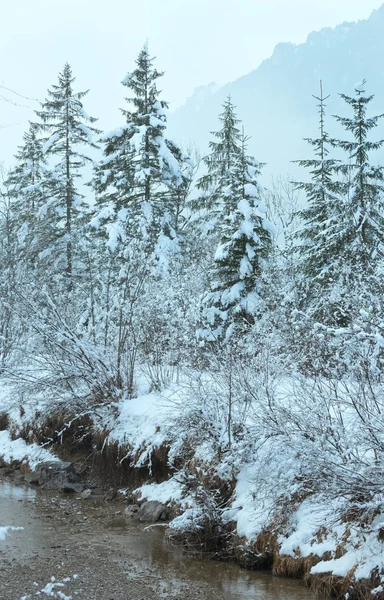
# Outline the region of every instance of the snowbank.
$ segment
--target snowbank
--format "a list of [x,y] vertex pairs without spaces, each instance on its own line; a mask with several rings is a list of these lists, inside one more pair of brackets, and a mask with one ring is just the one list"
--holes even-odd
[[165,504],[175,502],[181,504],[184,494],[183,487],[180,482],[172,478],[167,481],[157,484],[146,484],[136,489],[135,494],[140,498],[150,501],[155,500]]
[[31,444],[27,444],[24,440],[20,438],[12,440],[9,431],[0,431],[0,457],[4,462],[9,463],[15,460],[19,461],[28,460],[30,466],[33,470],[39,462],[55,460],[52,454],[35,443]]
[[162,392],[143,393],[136,398],[122,400],[118,405],[118,418],[108,437],[108,442],[117,442],[130,448],[130,457],[136,457],[134,466],[138,468],[147,465],[151,470],[151,456],[153,451],[172,439],[173,435],[170,431],[170,425],[175,409],[179,403],[177,399],[177,391],[173,385]]

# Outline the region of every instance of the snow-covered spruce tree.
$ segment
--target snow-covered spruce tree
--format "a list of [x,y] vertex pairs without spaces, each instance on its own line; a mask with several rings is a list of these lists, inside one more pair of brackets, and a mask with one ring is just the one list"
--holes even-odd
[[5,186],[12,205],[12,217],[14,221],[13,229],[17,239],[19,259],[24,259],[32,269],[36,264],[38,253],[42,250],[41,245],[40,232],[41,220],[39,216],[40,211],[47,200],[47,195],[51,186],[51,174],[48,167],[46,157],[43,152],[43,143],[38,135],[38,126],[31,122],[29,129],[23,136],[23,142],[15,156],[16,162],[15,166],[8,174],[5,182]]
[[133,224],[129,209],[132,203],[131,199],[134,185],[134,152],[130,145],[129,138],[126,127],[122,126],[118,129],[103,135],[100,142],[105,145],[103,151],[104,156],[96,166],[93,178],[90,184],[94,188],[96,196],[95,218],[96,220],[98,233],[107,239],[112,248],[115,248],[116,236],[124,237],[128,233],[132,235],[135,229]]
[[353,117],[335,116],[336,120],[353,136],[351,140],[337,140],[335,145],[348,153],[348,160],[338,168],[348,181],[348,195],[345,201],[344,212],[345,216],[340,234],[343,242],[343,260],[348,262],[354,269],[372,272],[383,251],[384,229],[384,203],[383,199],[384,185],[384,167],[373,165],[369,158],[370,153],[380,149],[384,143],[384,139],[377,141],[371,141],[367,138],[371,130],[377,127],[380,119],[384,117],[384,114],[371,117],[367,116],[367,108],[374,96],[365,94],[365,80],[355,86],[355,96],[351,97],[344,94],[339,95],[353,109]]
[[[349,158],[345,163],[326,158],[323,173],[321,169],[323,162],[307,164],[312,167],[312,183],[301,186],[307,193],[310,207],[300,213],[304,220],[304,227],[297,235],[302,245],[298,247],[299,253],[299,274],[295,283],[295,307],[300,309],[293,321],[288,318],[289,324],[286,330],[286,347],[296,349],[296,361],[308,372],[331,374],[334,369],[340,374],[350,369],[351,345],[348,338],[339,334],[359,320],[359,310],[372,310],[376,315],[381,313],[382,282],[381,270],[384,227],[383,216],[383,168],[370,165],[369,153],[381,147],[384,141],[370,142],[367,135],[378,123],[380,116],[369,118],[366,114],[367,106],[372,99],[364,94],[364,86],[360,84],[356,86],[356,96],[352,98],[342,94],[342,98],[354,109],[352,118],[335,117],[352,135],[352,141],[329,140],[328,136],[324,135],[324,141],[347,152]],[[320,119],[322,124],[322,112],[320,107]],[[312,208],[317,209],[313,215]]]
[[319,123],[320,136],[316,138],[304,138],[314,149],[314,158],[295,161],[302,167],[309,169],[311,179],[307,182],[295,182],[296,190],[303,190],[306,196],[307,206],[298,212],[298,217],[303,224],[295,233],[296,243],[296,249],[300,257],[300,270],[306,278],[318,282],[324,278],[329,266],[339,253],[339,238],[338,233],[340,221],[340,198],[338,194],[340,190],[339,182],[335,182],[335,174],[339,161],[329,157],[329,150],[332,142],[325,128],[325,102],[330,96],[324,97],[323,93],[322,82],[320,82],[320,96],[313,96],[318,101]]
[[48,197],[46,203],[41,207],[40,215],[44,220],[44,239],[40,242],[44,249],[40,254],[41,267],[50,267],[50,272],[64,280],[66,288],[70,291],[73,287],[73,281],[76,276],[78,268],[74,263],[78,241],[80,237],[81,205],[83,197],[75,183],[81,176],[81,170],[91,159],[85,152],[86,148],[97,148],[92,136],[101,132],[92,126],[96,119],[88,116],[84,110],[82,100],[88,92],[74,92],[73,87],[74,79],[70,65],[66,63],[58,78],[58,83],[48,90],[48,97],[41,105],[41,110],[36,112],[41,121],[37,124],[39,132],[43,132],[43,152],[52,164],[52,175],[48,187]]
[[[336,178],[340,161],[330,156],[330,149],[335,143],[328,134],[325,125],[325,103],[329,96],[324,97],[322,83],[320,81],[320,96],[313,96],[318,102],[319,126],[319,137],[305,139],[314,148],[314,158],[295,161],[301,166],[309,170],[310,177],[309,181],[295,182],[295,189],[305,193],[307,204],[304,209],[297,210],[295,217],[299,224],[292,237],[292,243],[289,254],[293,268],[285,309],[287,347],[299,347],[303,345],[305,338],[311,346],[313,335],[312,327],[313,322],[334,323],[338,310],[334,300],[334,286],[339,276],[342,241],[340,234],[341,223],[344,218],[344,197],[346,190],[345,185]],[[291,318],[296,309],[302,311],[293,325]],[[317,342],[315,348],[321,348]],[[304,336],[309,333],[308,339]]]
[[184,224],[183,208],[190,183],[189,164],[180,148],[166,138],[166,101],[160,100],[156,82],[163,75],[155,69],[146,44],[138,56],[135,70],[124,78],[123,85],[129,90],[128,107],[121,110],[126,121],[120,128],[104,136],[104,157],[96,168],[93,183],[96,193],[95,214],[91,221],[94,241],[101,250],[99,257],[99,282],[96,292],[98,309],[96,319],[102,326],[104,347],[113,358],[117,386],[126,388],[131,394],[133,371],[140,350],[142,359],[146,339],[150,337],[150,330],[162,333],[163,327],[158,323],[159,305],[154,312],[150,289],[159,273],[159,266],[166,271],[170,261],[179,248],[180,234]]
[[10,349],[16,347],[16,342],[20,343],[22,332],[28,330],[28,324],[20,321],[20,293],[29,295],[35,276],[35,268],[39,252],[40,224],[39,211],[46,200],[45,193],[45,183],[50,179],[46,160],[42,151],[42,143],[37,134],[37,126],[31,123],[29,129],[23,136],[23,142],[15,156],[16,163],[13,169],[6,176],[0,198],[1,205],[0,214],[0,262],[1,266],[0,281],[0,295],[2,302],[0,313],[0,354],[3,360],[10,355]]
[[104,157],[97,167],[93,184],[96,190],[99,219],[111,236],[122,238],[123,244],[125,236],[139,238],[145,243],[147,250],[152,253],[160,239],[165,235],[169,241],[174,241],[180,228],[180,203],[184,203],[187,186],[187,180],[183,168],[185,158],[180,148],[165,137],[167,103],[159,98],[160,93],[157,87],[157,81],[163,74],[153,66],[154,59],[149,56],[147,43],[139,54],[134,71],[127,74],[122,83],[128,89],[130,94],[126,99],[129,106],[121,110],[126,122],[122,127],[104,136]]
[[211,275],[211,289],[202,299],[202,314],[205,325],[198,333],[199,337],[208,341],[227,341],[236,333],[249,326],[263,309],[263,302],[260,296],[262,275],[271,246],[271,233],[274,227],[266,218],[258,179],[262,165],[246,154],[246,139],[243,135],[240,139],[240,151],[233,163],[221,180],[222,189],[220,199],[223,211],[221,220],[217,225],[220,242],[215,254]]
[[135,187],[134,194],[139,200],[144,219],[145,227],[148,238],[156,242],[160,233],[164,231],[171,235],[174,230],[174,221],[176,200],[175,195],[175,188],[184,184],[184,179],[181,169],[184,157],[180,148],[173,142],[165,138],[167,102],[159,99],[160,93],[157,87],[157,80],[164,74],[155,69],[153,65],[154,59],[150,57],[146,43],[136,59],[136,68],[124,78],[123,83],[133,94],[126,99],[133,109],[124,109],[123,113],[127,122],[131,145],[135,151],[134,163],[135,169],[134,181]]
[[374,166],[370,159],[370,153],[381,148],[384,144],[384,140],[372,141],[368,139],[371,130],[378,126],[379,121],[384,115],[369,117],[366,110],[373,97],[365,94],[365,81],[356,85],[354,98],[341,93],[342,98],[352,109],[354,114],[350,117],[336,116],[337,121],[351,134],[352,140],[333,140],[333,144],[347,153],[348,159],[335,167],[340,177],[336,187],[338,201],[334,206],[332,216],[332,228],[327,234],[327,242],[325,247],[329,249],[328,264],[323,267],[322,276],[326,284],[317,313],[321,322],[332,327],[344,327],[348,325],[359,310],[376,304],[377,300],[382,294],[381,277],[378,272],[383,259],[384,223],[384,167]]
[[[297,161],[303,166],[311,169],[312,180],[308,183],[298,183],[297,187],[306,191],[309,206],[299,213],[305,225],[296,235],[298,241],[299,265],[302,278],[299,306],[305,309],[307,316],[326,325],[339,327],[348,324],[354,309],[352,299],[365,291],[370,295],[369,290],[377,279],[374,275],[382,256],[384,230],[383,209],[384,171],[382,167],[371,165],[369,158],[369,153],[380,148],[384,141],[372,142],[368,140],[369,131],[376,127],[382,115],[367,117],[367,106],[374,97],[365,95],[364,83],[356,85],[356,97],[340,95],[353,110],[352,118],[335,116],[338,121],[353,136],[351,141],[331,140],[324,128],[324,103],[326,99],[321,95],[319,99],[320,137],[309,141],[315,148],[316,158],[308,161]],[[328,157],[329,144],[347,152],[349,160],[344,163]]]
[[8,192],[6,183],[0,190],[0,315],[0,372],[1,374],[22,334],[23,328],[16,310],[18,299],[17,291],[21,283],[26,286],[24,263],[20,258],[20,253],[18,239],[18,228],[20,224],[16,218],[13,208],[13,198]]
[[210,134],[215,138],[209,142],[210,153],[202,159],[208,172],[200,178],[197,183],[197,188],[201,193],[198,198],[193,200],[190,207],[208,224],[208,229],[213,229],[215,221],[219,217],[222,207],[222,194],[228,172],[233,168],[236,161],[241,153],[241,132],[238,126],[240,121],[237,117],[230,95],[223,104],[223,111],[219,116],[219,120],[221,124],[221,129]]

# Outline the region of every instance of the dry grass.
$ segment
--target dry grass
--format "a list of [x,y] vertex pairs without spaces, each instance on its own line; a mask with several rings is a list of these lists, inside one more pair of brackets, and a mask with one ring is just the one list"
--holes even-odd
[[312,575],[309,572],[304,575],[304,582],[321,598],[337,598],[341,600],[350,589],[350,581],[345,578],[336,577],[328,573]]
[[25,475],[26,474],[28,474],[32,472],[32,470],[31,468],[28,460],[24,460],[20,465],[20,472]]
[[377,573],[373,573],[370,579],[357,581],[354,579],[355,567],[349,571],[345,577],[336,577],[329,573],[312,575],[308,573],[303,579],[320,597],[327,598],[336,598],[340,600],[344,598],[348,592],[348,600],[384,600],[384,592],[382,592],[372,595],[372,590],[379,586],[380,579]]
[[277,555],[274,557],[272,571],[274,575],[281,577],[297,578],[301,579],[309,572],[313,566],[320,562],[321,558],[312,554],[307,557],[299,557],[301,556],[294,557],[286,555]]
[[267,550],[261,553],[257,548],[255,544],[249,545],[246,538],[240,538],[234,534],[232,542],[234,545],[234,557],[237,563],[242,567],[248,570],[271,570],[273,563],[273,553]]
[[277,556],[278,550],[277,534],[272,527],[271,529],[267,530],[262,530],[258,535],[256,541],[253,546],[254,551],[258,554],[265,554],[273,556]]
[[[347,551],[344,543],[339,544],[333,556],[330,552],[324,553],[321,557],[313,554],[307,557],[301,557],[299,551],[296,556],[281,555],[279,551],[278,536],[282,532],[286,520],[285,511],[282,510],[268,529],[263,531],[259,534],[255,543],[250,546],[246,540],[237,539],[237,547],[235,553],[236,560],[243,566],[250,569],[267,568],[272,570],[275,576],[301,579],[314,590],[318,598],[344,600],[348,592],[350,600],[384,600],[384,591],[373,595],[371,591],[380,585],[380,577],[374,572],[368,580],[356,581],[354,577],[355,569],[351,569],[346,577],[337,577],[329,573],[311,575],[310,571],[317,563],[344,556]],[[371,515],[361,512],[357,515],[355,511],[351,511],[347,517],[358,517],[356,522],[362,521],[363,525],[370,522],[374,516],[373,511]],[[320,543],[327,537],[328,533],[325,527],[321,527],[316,536]],[[349,536],[346,532],[346,541]]]
[[349,571],[345,577],[339,577],[335,576],[330,573],[325,573],[312,575],[308,571],[304,576],[304,582],[321,598],[343,600],[348,593],[348,600],[384,600],[384,592],[380,592],[373,595],[372,590],[378,587],[380,583],[380,577],[378,572],[373,572],[370,578],[356,581],[354,577],[356,566]]

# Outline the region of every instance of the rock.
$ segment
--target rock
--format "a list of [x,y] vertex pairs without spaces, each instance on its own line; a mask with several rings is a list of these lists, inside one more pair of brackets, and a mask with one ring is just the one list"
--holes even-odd
[[93,491],[91,489],[87,488],[88,489],[83,490],[80,496],[81,496],[82,499],[86,499],[90,498],[93,494]]
[[25,475],[25,481],[31,485],[39,485],[38,477],[35,471],[31,473]]
[[60,490],[67,492],[78,492],[83,490],[83,486],[78,483],[78,478],[74,470],[71,462],[47,461],[38,464],[35,471],[35,477],[39,485],[45,489]]
[[109,501],[111,501],[117,497],[117,491],[115,488],[111,488],[105,493],[104,498],[104,500]]
[[82,493],[84,489],[84,485],[75,483],[67,482],[64,486],[60,488],[60,491],[67,494],[76,493]]
[[169,513],[167,507],[163,504],[157,501],[145,501],[140,507],[136,514],[137,519],[142,522],[155,522],[161,520],[167,520]]
[[139,505],[135,504],[133,504],[128,506],[127,506],[124,511],[124,516],[128,518],[135,517],[136,517],[137,513],[139,509]]

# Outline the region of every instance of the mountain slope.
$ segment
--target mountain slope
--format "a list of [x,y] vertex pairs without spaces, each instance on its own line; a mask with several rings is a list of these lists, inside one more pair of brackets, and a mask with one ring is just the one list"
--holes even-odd
[[[210,137],[209,132],[218,128],[217,117],[226,96],[230,95],[244,124],[246,134],[252,136],[248,148],[258,159],[268,163],[268,173],[293,173],[296,169],[290,161],[309,155],[310,149],[301,138],[315,136],[317,132],[316,102],[311,96],[319,93],[319,80],[323,79],[324,92],[331,95],[328,101],[328,130],[335,135],[341,133],[331,116],[336,113],[345,115],[349,111],[337,93],[353,94],[355,83],[365,78],[367,82],[367,91],[375,94],[373,109],[379,113],[384,111],[384,5],[365,20],[354,23],[344,23],[334,28],[326,28],[308,35],[306,42],[300,45],[282,43],[276,46],[273,55],[252,72],[214,91],[213,83],[204,91],[202,87],[181,107],[169,116],[170,134],[185,145],[192,141],[200,147],[202,152],[206,152]],[[384,123],[377,134],[384,137]]]

